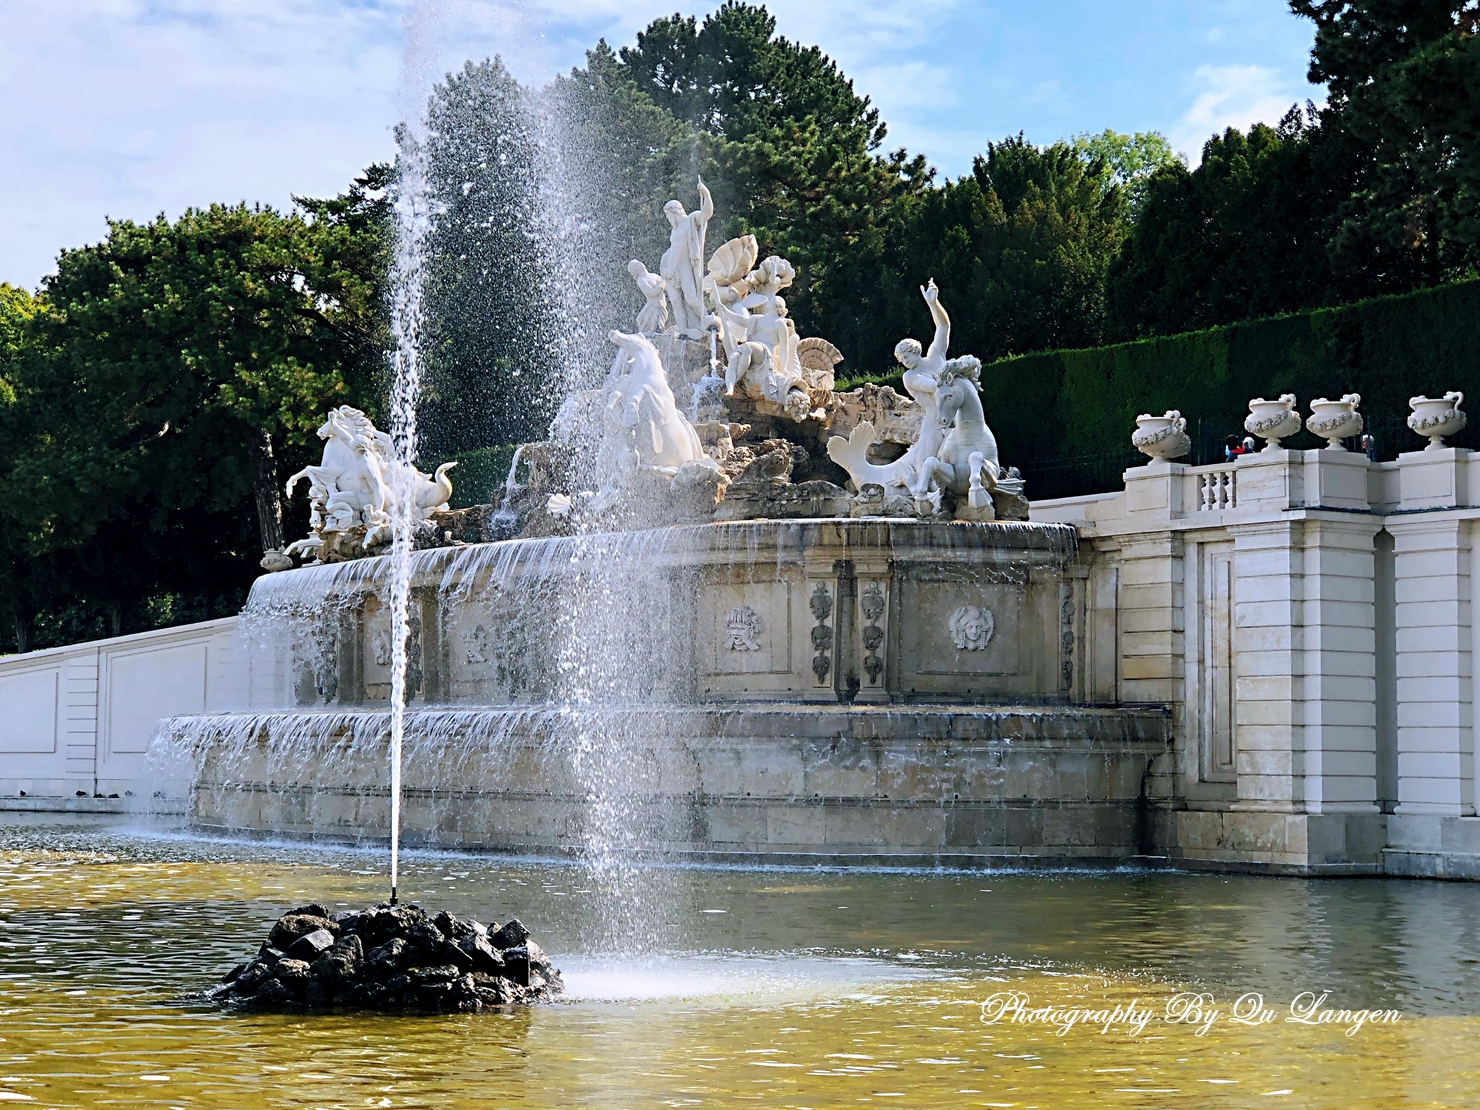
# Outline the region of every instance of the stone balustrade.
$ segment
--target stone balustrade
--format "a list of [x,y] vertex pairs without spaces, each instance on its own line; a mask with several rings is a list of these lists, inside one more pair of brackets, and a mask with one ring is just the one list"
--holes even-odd
[[1251,866],[1301,872],[1359,872],[1480,878],[1480,817],[1477,813],[1480,685],[1480,606],[1471,604],[1480,576],[1480,452],[1442,446],[1423,449],[1417,437],[1412,450],[1384,463],[1344,449],[1264,450],[1209,467],[1155,460],[1126,471],[1121,492],[1032,503],[1032,520],[1073,524],[1079,530],[1089,629],[1084,682],[1100,698],[1118,703],[1163,702],[1173,706],[1175,741],[1159,794],[1177,799],[1161,816],[1157,834],[1169,855],[1206,866]]

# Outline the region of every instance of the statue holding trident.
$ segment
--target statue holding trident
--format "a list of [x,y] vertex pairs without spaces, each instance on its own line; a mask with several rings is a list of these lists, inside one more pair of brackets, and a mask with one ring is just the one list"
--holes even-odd
[[665,285],[671,309],[671,322],[675,329],[693,339],[702,336],[706,314],[703,299],[704,254],[707,224],[714,214],[713,199],[701,178],[698,183],[700,208],[689,214],[679,200],[670,200],[663,208],[672,229],[669,248],[660,259],[660,275]]

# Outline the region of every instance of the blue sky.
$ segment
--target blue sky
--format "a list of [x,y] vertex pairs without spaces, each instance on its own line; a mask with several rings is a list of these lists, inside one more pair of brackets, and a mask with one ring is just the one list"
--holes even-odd
[[[337,193],[360,167],[392,151],[408,0],[0,0],[0,279],[34,288],[61,248],[96,241],[105,231],[104,216],[143,219],[214,201],[257,201],[285,207],[291,194]],[[890,126],[888,147],[907,146],[953,177],[966,171],[986,142],[1021,130],[1037,142],[1104,128],[1163,131],[1194,162],[1206,136],[1227,126],[1276,120],[1290,104],[1324,95],[1304,80],[1312,27],[1290,14],[1283,0],[1046,0],[1012,3],[975,0],[773,0],[781,34],[822,47],[881,109]],[[700,15],[714,6],[659,0],[446,0],[432,8],[431,49],[442,69],[500,52],[524,81],[538,81],[579,62],[599,36],[619,46],[653,18],[677,10]]]

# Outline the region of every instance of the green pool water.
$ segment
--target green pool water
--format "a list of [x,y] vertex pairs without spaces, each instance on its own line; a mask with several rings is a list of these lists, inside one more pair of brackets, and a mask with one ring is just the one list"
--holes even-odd
[[[534,1010],[441,1016],[268,1015],[223,1011],[190,999],[258,945],[279,912],[308,899],[348,908],[380,899],[385,888],[381,852],[212,841],[115,822],[11,816],[0,820],[0,1101],[35,1107],[846,1107],[1477,1107],[1480,1096],[1480,885],[1388,880],[1300,880],[1157,873],[1056,874],[659,868],[597,877],[570,863],[415,853],[403,861],[403,898],[489,920],[520,916],[565,972],[566,999]],[[1387,1011],[1348,1034],[1355,1018],[1309,1024],[1286,1020],[1304,992],[1325,1000],[1312,1011]],[[1101,1027],[1119,1005],[1147,1018]]]

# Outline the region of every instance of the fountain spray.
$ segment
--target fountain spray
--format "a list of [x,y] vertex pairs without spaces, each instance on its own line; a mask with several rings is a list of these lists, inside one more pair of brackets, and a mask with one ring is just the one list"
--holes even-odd
[[400,130],[399,177],[394,211],[396,239],[390,286],[395,373],[390,396],[391,434],[396,465],[392,467],[392,571],[390,589],[391,647],[390,719],[390,903],[396,905],[401,811],[401,784],[409,649],[411,557],[416,519],[414,464],[418,453],[416,408],[420,387],[420,336],[422,324],[422,272],[430,218],[426,168],[426,104],[433,54],[431,42],[432,4],[419,0],[405,16],[406,40],[400,90],[404,121]]

